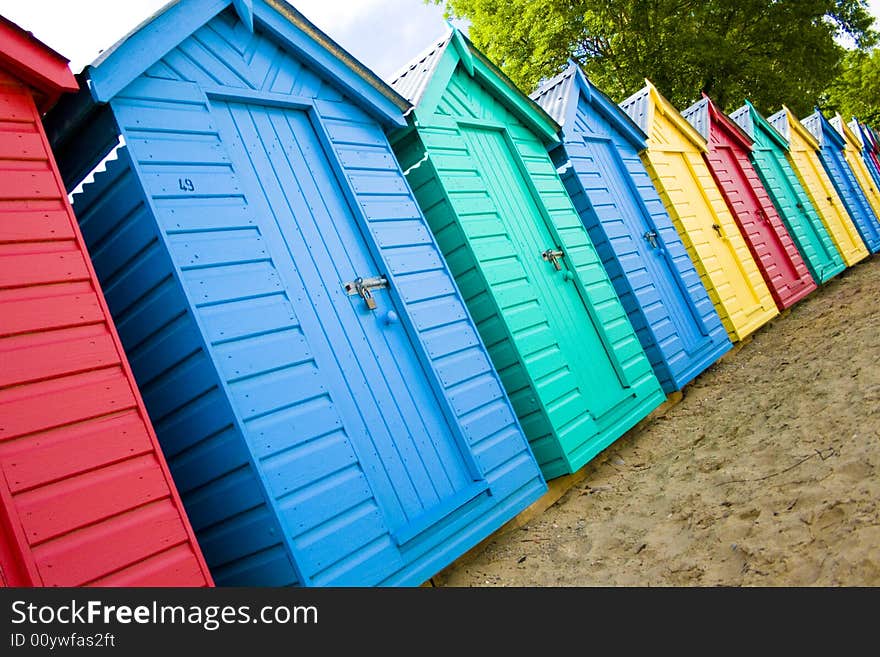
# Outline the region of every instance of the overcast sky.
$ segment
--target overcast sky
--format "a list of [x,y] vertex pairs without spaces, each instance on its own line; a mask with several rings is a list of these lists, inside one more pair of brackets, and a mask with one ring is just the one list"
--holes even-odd
[[[387,78],[446,31],[441,6],[425,4],[424,0],[293,0],[292,4],[321,29],[383,78]],[[78,72],[95,58],[102,49],[109,47],[147,17],[166,4],[168,0],[0,0],[0,14],[15,22],[71,61],[71,70]],[[880,18],[880,0],[869,0],[874,15]]]

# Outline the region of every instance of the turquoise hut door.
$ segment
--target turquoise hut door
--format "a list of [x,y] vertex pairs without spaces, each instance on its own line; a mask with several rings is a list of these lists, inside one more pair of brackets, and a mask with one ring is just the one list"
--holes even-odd
[[829,237],[823,238],[818,232],[792,181],[790,177],[796,175],[789,167],[782,154],[769,150],[764,152],[768,155],[761,159],[761,164],[766,166],[772,170],[772,175],[766,176],[763,180],[775,180],[781,186],[782,192],[776,196],[788,204],[794,203],[794,211],[801,216],[804,235],[808,238],[817,256],[817,261],[821,261],[817,269],[816,275],[818,279],[825,280],[826,272],[832,271],[838,266],[837,261],[839,256]]
[[[445,416],[411,340],[396,313],[400,313],[386,287],[373,287],[366,298],[347,292],[343,285],[356,279],[382,277],[386,272],[372,255],[306,110],[217,100],[212,102],[212,112],[252,213],[253,229],[267,245],[264,266],[272,267],[280,280],[277,294],[287,294],[298,324],[298,350],[288,356],[302,368],[296,387],[311,389],[308,399],[292,406],[288,417],[292,451],[309,449],[307,436],[335,434],[340,442],[351,443],[366,482],[361,491],[363,498],[347,500],[354,509],[372,495],[383,512],[384,524],[398,544],[406,543],[488,488],[486,482],[474,475]],[[296,489],[274,490],[272,469],[284,467],[284,453],[260,464],[270,494],[282,499],[279,506],[296,505]],[[350,463],[333,463],[334,454],[327,453],[326,477],[351,476]],[[289,470],[280,480],[292,484]],[[375,526],[375,521],[364,518],[365,526]],[[303,483],[316,473],[303,473]],[[263,446],[253,445],[255,455]],[[372,505],[363,505],[366,514]]]
[[[657,287],[658,296],[662,299],[687,354],[691,357],[699,356],[700,352],[714,346],[700,315],[697,311],[690,295],[682,286],[681,277],[673,264],[654,223],[637,190],[617,148],[610,138],[578,132],[590,159],[584,158],[582,168],[590,165],[602,181],[624,181],[631,189],[622,189],[616,184],[608,184],[607,191],[634,242],[639,259],[652,274],[651,278]],[[629,199],[637,199],[637,205]]]
[[[470,153],[476,164],[505,233],[530,283],[534,288],[552,331],[567,362],[569,372],[576,377],[578,387],[589,403],[590,414],[598,421],[634,395],[623,374],[623,369],[602,328],[592,315],[574,282],[566,279],[569,255],[560,251],[556,240],[551,234],[521,173],[521,169],[501,131],[462,124],[460,128]],[[586,354],[604,354],[606,358],[585,358]]]

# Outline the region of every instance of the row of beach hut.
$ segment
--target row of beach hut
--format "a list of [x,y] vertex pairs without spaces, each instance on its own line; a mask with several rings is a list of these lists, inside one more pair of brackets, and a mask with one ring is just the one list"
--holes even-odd
[[750,103],[728,116],[706,96],[680,114],[651,83],[618,106],[573,64],[527,97],[455,28],[386,84],[282,0],[182,0],[171,3],[108,50],[74,80],[64,59],[8,20],[0,23],[0,584],[9,586],[414,585],[424,582],[545,494],[548,480],[575,472],[750,334],[844,270],[880,249],[880,149],[870,127],[816,112],[800,122],[787,107],[765,120]]

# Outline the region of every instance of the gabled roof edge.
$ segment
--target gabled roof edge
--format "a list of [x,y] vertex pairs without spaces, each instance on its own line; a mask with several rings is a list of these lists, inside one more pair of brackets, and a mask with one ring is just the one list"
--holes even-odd
[[727,128],[728,132],[738,139],[745,149],[751,151],[754,145],[754,140],[734,121],[726,114],[713,102],[709,96],[704,94],[704,96],[708,101],[709,114],[713,117],[723,126]]
[[702,151],[708,151],[707,142],[699,133],[663,95],[659,91],[647,77],[646,82],[650,95],[653,95],[656,101],[656,108],[665,116],[677,126],[682,133]]
[[783,149],[787,151],[790,150],[790,145],[786,137],[779,132],[765,117],[761,115],[747,98],[745,102],[757,127],[759,127]]
[[[173,0],[106,51],[92,64],[85,69],[84,73],[96,102],[108,102],[135,78],[209,21],[232,4],[232,0]],[[331,79],[345,86],[359,86],[354,78],[360,79],[372,92],[367,89],[362,103],[370,106],[375,114],[383,117],[386,122],[401,124],[393,115],[398,111],[402,114],[411,108],[410,104],[377,76],[286,2],[279,0],[253,0],[253,18],[267,24],[271,22],[276,33],[284,29],[282,24],[272,18],[273,14],[287,23],[329,55],[321,62],[320,53],[308,53],[291,43],[297,52],[307,57],[312,65]]]

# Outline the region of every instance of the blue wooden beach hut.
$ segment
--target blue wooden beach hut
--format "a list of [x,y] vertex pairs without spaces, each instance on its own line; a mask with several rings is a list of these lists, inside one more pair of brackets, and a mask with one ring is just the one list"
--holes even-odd
[[627,114],[588,80],[574,61],[564,72],[544,84],[530,96],[562,126],[562,144],[550,147],[550,154],[597,250],[663,388],[667,393],[680,389],[732,347],[718,315],[640,159],[638,153],[646,148],[646,136]]
[[866,125],[861,123],[854,116],[851,121],[847,124],[851,130],[859,139],[862,147],[861,154],[864,161],[876,185],[880,186],[880,167],[873,157],[873,145],[872,138]]
[[406,102],[285,2],[277,0],[184,0],[171,3],[84,69],[82,93],[48,120],[71,189],[121,137],[125,144],[74,200],[75,211],[147,406],[208,563],[218,585],[415,585],[423,582],[490,534],[547,490],[544,480],[475,326],[386,139],[382,128],[405,125]]
[[845,158],[845,142],[843,137],[829,122],[817,108],[813,114],[801,120],[802,125],[815,137],[820,146],[819,154],[823,165],[863,241],[872,253],[880,252],[880,224]]

